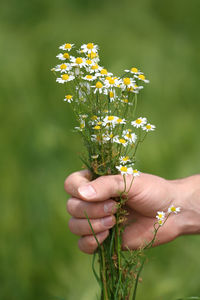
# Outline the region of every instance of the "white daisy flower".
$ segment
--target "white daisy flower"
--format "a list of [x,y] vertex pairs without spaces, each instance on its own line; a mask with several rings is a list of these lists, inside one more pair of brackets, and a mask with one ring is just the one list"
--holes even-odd
[[74,44],[71,44],[68,43],[64,44],[58,48],[66,51],[71,51],[71,50],[74,46]]
[[125,138],[119,138],[117,135],[114,139],[114,143],[115,142],[124,146],[125,148],[128,144],[127,140],[123,139]]
[[108,88],[119,87],[120,83],[120,82],[119,78],[115,77],[110,77],[109,75],[107,78],[106,76],[105,83],[105,87]]
[[133,176],[135,177],[140,176],[140,172],[136,169],[134,169],[133,172]]
[[59,70],[62,74],[64,72],[65,73],[71,70],[71,68],[72,68],[70,64],[63,63],[63,64],[58,65],[55,67],[55,71],[58,72]]
[[129,70],[125,70],[125,72],[128,72],[134,74],[143,74],[135,67],[133,67]]
[[144,126],[142,126],[142,129],[146,131],[146,132],[153,131],[155,130],[156,126],[149,123]]
[[91,52],[96,53],[98,52],[98,45],[94,45],[93,43],[87,43],[89,44],[84,44],[81,46],[81,50],[85,53],[89,53],[90,54]]
[[126,120],[124,118],[122,119],[123,118],[118,118],[115,120],[115,124],[126,124]]
[[98,92],[101,94],[103,91],[104,86],[103,85],[99,80],[95,85],[96,86],[91,86],[95,88],[94,93],[96,94]]
[[99,157],[98,153],[97,155],[91,155],[92,160],[93,159],[97,159]]
[[76,130],[83,131],[83,130],[85,127],[85,121],[84,120],[80,120],[80,126],[79,127],[75,127]]
[[168,213],[172,213],[172,212],[176,214],[179,212],[180,212],[180,207],[176,207],[173,205],[171,205],[168,209]]
[[123,133],[123,137],[127,140],[132,144],[133,143],[134,145],[137,139],[137,135],[134,133],[132,133],[130,129],[126,129],[128,130],[124,130]]
[[91,65],[88,71],[91,73],[98,73],[101,69],[102,67],[99,66],[98,63],[95,63]]
[[145,75],[141,74],[137,75],[134,75],[134,77],[146,83],[149,83],[149,80],[146,79]]
[[80,57],[71,57],[70,60],[72,63],[71,65],[77,67],[81,68],[84,67],[85,67],[86,63],[84,58]]
[[111,115],[107,116],[103,119],[103,124],[104,126],[109,125],[113,125],[113,127],[116,123],[116,120],[118,117]]
[[127,77],[122,79],[121,88],[124,90],[129,89],[129,91],[135,90],[134,89],[135,81],[131,78]]
[[56,57],[60,60],[69,60],[70,58],[70,56],[68,52],[64,52],[66,53],[59,53]]
[[147,122],[147,119],[145,118],[140,117],[138,118],[134,121],[131,122],[132,125],[137,128],[144,126]]
[[97,72],[97,76],[102,77],[109,77],[113,76],[113,73],[107,71],[107,69],[103,68],[102,68],[98,74]]
[[156,222],[160,225],[158,226],[162,226],[163,225],[165,220],[164,219],[160,219]]
[[156,218],[159,220],[164,220],[165,216],[165,212],[161,211],[158,211],[157,214]]
[[72,81],[75,77],[71,75],[65,74],[64,74],[60,77],[62,78],[57,78],[56,81],[57,82],[64,84],[66,82]]
[[121,175],[129,175],[133,174],[133,169],[130,167],[128,167],[121,165],[117,166],[116,165],[116,169],[118,169],[120,171]]
[[126,163],[131,161],[129,158],[129,156],[121,156],[119,159],[119,160],[122,165],[126,164]]
[[88,81],[94,81],[96,78],[96,76],[91,75],[87,75],[81,78]]
[[71,95],[66,95],[64,99],[65,102],[71,103],[73,100],[73,96]]

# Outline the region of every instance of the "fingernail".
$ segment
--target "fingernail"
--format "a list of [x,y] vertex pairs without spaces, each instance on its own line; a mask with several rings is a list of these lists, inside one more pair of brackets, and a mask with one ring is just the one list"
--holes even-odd
[[82,186],[78,188],[78,190],[79,194],[85,198],[92,198],[96,195],[96,191],[94,189],[91,185],[84,185],[86,186]]
[[116,205],[112,202],[108,202],[110,203],[106,203],[104,206],[104,212],[107,213],[113,213],[117,210],[115,209]]
[[114,225],[114,220],[112,216],[107,216],[109,217],[106,217],[102,219],[101,220],[102,224],[106,227],[110,227]]

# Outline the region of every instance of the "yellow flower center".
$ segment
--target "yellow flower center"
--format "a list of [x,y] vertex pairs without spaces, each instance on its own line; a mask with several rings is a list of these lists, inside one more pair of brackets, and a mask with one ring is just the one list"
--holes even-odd
[[138,72],[138,69],[134,67],[132,69],[131,67],[131,72],[136,73]]
[[92,79],[94,77],[91,75],[86,75],[87,80],[88,79]]
[[102,69],[100,73],[103,75],[107,75],[108,71],[106,69]]
[[100,121],[96,123],[98,124],[96,125],[101,125],[102,123],[102,121]]
[[76,63],[79,64],[83,63],[83,59],[81,57],[77,57],[76,59]]
[[138,79],[145,80],[145,76],[141,74],[137,77],[140,78]]
[[110,121],[114,120],[114,116],[108,116],[108,121]]
[[90,118],[93,120],[97,120],[98,117],[95,115],[94,115]]
[[92,51],[89,55],[88,53],[88,57],[91,59],[93,59],[97,57],[97,53],[93,52]]
[[158,214],[158,216],[160,219],[164,216],[162,214]]
[[114,94],[111,90],[109,94],[110,98],[114,98]]
[[82,130],[85,126],[85,123],[83,122],[81,124],[80,122],[80,127]]
[[87,46],[87,48],[91,50],[91,49],[95,48],[94,47],[93,43],[88,43]]
[[70,100],[72,97],[72,95],[67,95],[64,97],[68,100]]
[[63,70],[67,68],[66,64],[61,64],[60,67],[61,70]]
[[122,160],[125,162],[129,160],[129,156],[126,156],[125,158],[124,156]]
[[108,79],[109,83],[110,84],[112,85],[115,84],[115,79],[111,78]]
[[64,58],[69,59],[70,57],[71,56],[67,53],[64,53],[63,56]]
[[147,130],[148,129],[151,129],[151,125],[146,125]]
[[135,122],[138,124],[141,124],[142,122],[142,120],[141,119],[137,119]]
[[127,138],[131,138],[131,133],[127,133],[126,136]]
[[67,49],[71,49],[72,48],[71,44],[67,43],[66,43],[64,48]]
[[97,125],[93,128],[96,130],[100,130],[101,128],[101,126]]
[[112,139],[114,136],[115,135],[111,134],[108,136]]
[[135,174],[139,172],[135,169],[134,171],[133,169],[133,173],[135,173]]
[[91,69],[94,70],[98,69],[99,65],[98,67],[98,64],[96,64],[92,66]]
[[123,81],[125,85],[129,85],[131,82],[130,78],[124,78]]
[[128,99],[123,99],[124,104],[125,103],[128,103]]
[[63,80],[68,80],[69,79],[69,75],[67,74],[63,74],[62,77]]
[[103,86],[103,85],[99,80],[96,84],[96,88],[102,88]]
[[89,65],[93,63],[92,62],[89,58],[87,61],[86,59],[86,63]]
[[125,172],[127,172],[127,167],[123,166],[120,168],[120,171]]
[[125,139],[119,139],[119,142],[123,144],[126,143]]
[[117,123],[121,123],[123,120],[124,119],[118,118],[117,121]]
[[171,207],[171,211],[174,212],[176,211],[176,209],[173,205],[173,207]]

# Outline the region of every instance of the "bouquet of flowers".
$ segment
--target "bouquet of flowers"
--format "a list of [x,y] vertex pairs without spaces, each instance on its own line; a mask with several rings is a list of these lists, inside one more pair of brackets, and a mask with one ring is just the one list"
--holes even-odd
[[[65,94],[64,101],[70,104],[78,124],[75,129],[82,137],[86,149],[81,158],[85,166],[90,170],[93,179],[103,175],[109,175],[122,174],[124,181],[124,189],[119,192],[119,196],[114,199],[117,203],[116,224],[110,231],[109,237],[100,245],[96,237],[86,211],[85,214],[98,245],[98,249],[93,256],[92,268],[101,290],[100,300],[129,300],[136,299],[136,293],[141,271],[145,261],[144,249],[150,248],[153,244],[158,230],[166,221],[171,212],[177,210],[173,206],[166,216],[164,212],[158,212],[155,218],[154,231],[154,236],[151,242],[147,243],[143,248],[133,251],[126,249],[128,251],[122,251],[122,235],[127,219],[128,212],[125,208],[128,192],[132,185],[135,177],[140,175],[140,172],[135,168],[137,151],[147,135],[156,128],[148,121],[146,117],[136,117],[137,100],[139,92],[143,89],[143,85],[150,82],[141,71],[134,66],[129,70],[125,70],[121,77],[116,76],[105,68],[99,64],[100,60],[98,52],[99,47],[93,43],[83,44],[79,50],[75,50],[74,44],[67,43],[59,47],[63,51],[56,56],[62,62],[52,69],[56,77],[56,81],[65,86]],[[126,176],[131,176],[131,184],[127,186]]]

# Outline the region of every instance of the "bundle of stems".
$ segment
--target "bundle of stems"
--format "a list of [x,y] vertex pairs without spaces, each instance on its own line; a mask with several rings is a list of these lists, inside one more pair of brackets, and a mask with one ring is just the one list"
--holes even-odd
[[[124,181],[124,190],[119,192],[119,196],[113,199],[117,202],[116,224],[110,231],[108,238],[100,246],[86,212],[85,213],[98,246],[93,258],[92,268],[101,290],[100,300],[132,300],[136,299],[136,293],[141,271],[145,261],[144,249],[122,251],[122,236],[127,219],[128,213],[126,209],[126,204],[129,190],[134,182],[134,178],[141,173],[135,168],[136,158],[136,154],[140,145],[144,140],[148,133],[154,130],[155,126],[149,123],[145,117],[136,117],[136,111],[139,93],[143,88],[143,84],[149,82],[141,71],[137,68],[133,67],[129,70],[125,70],[121,77],[116,76],[100,65],[99,62],[98,46],[93,43],[83,44],[78,51],[75,51],[74,44],[67,43],[59,47],[63,51],[56,56],[62,62],[52,69],[58,83],[63,84],[65,88],[65,96],[64,101],[70,104],[78,124],[75,128],[80,134],[84,142],[86,150],[81,158],[85,165],[91,172],[93,180],[100,176],[122,174]],[[161,224],[156,223],[154,230],[155,234],[153,240],[143,248],[151,247],[155,239],[157,231]],[[132,177],[130,186],[127,186],[127,176]]]

